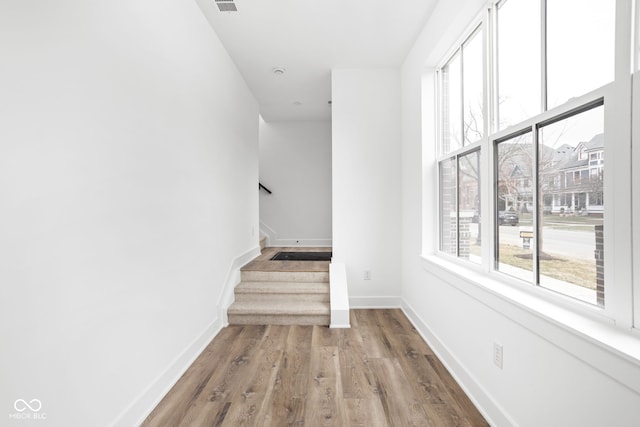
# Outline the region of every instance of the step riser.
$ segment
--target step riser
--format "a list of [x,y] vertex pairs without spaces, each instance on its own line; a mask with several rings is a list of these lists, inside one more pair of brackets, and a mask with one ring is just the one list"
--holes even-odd
[[330,302],[328,294],[272,294],[256,293],[239,293],[235,295],[235,301],[240,302],[272,302],[276,304],[280,304],[288,302],[292,304],[303,302],[310,302],[314,301],[319,302]]
[[241,325],[319,325],[326,326],[330,324],[330,316],[326,315],[307,315],[303,316],[281,315],[255,315],[249,314],[245,315],[237,314],[230,314],[228,317],[230,324]]
[[310,282],[306,283],[292,282],[241,282],[235,289],[235,293],[249,293],[298,294],[309,294],[324,293],[328,294],[330,291],[329,283],[322,283]]
[[[271,256],[270,252],[263,255],[260,260],[241,270],[241,283],[237,285],[234,291],[235,300],[227,311],[229,324],[288,325],[330,325],[330,291],[328,266],[313,264],[306,265],[302,264],[277,264],[278,271],[273,270],[274,266],[263,262]],[[287,266],[293,268],[287,271]]]
[[329,282],[329,272],[276,272],[254,271],[241,271],[241,280],[244,282],[295,282],[299,283],[320,282]]

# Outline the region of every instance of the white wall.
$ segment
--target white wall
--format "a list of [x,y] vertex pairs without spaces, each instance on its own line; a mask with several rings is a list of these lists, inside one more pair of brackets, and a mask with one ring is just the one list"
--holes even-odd
[[[332,74],[333,215],[333,243],[334,261],[346,264],[351,306],[372,306],[393,304],[399,295],[401,223],[400,170],[400,106],[398,70],[384,69],[333,69]],[[364,270],[371,271],[371,280],[364,280]]]
[[[573,327],[601,331],[604,337],[615,335],[621,345],[638,348],[638,337],[604,325],[590,322],[557,309],[558,318],[538,313],[503,295],[509,289],[491,290],[472,284],[470,279],[480,280],[475,274],[438,266],[421,258],[424,237],[424,253],[433,253],[437,245],[436,216],[435,126],[433,119],[435,100],[433,69],[485,4],[482,0],[467,0],[459,2],[441,1],[402,67],[402,224],[402,305],[440,357],[494,425],[628,426],[637,424],[640,417],[640,360],[578,333]],[[504,364],[502,371],[492,364],[493,342],[503,344]],[[548,313],[554,313],[553,307],[548,307]]]
[[331,246],[332,233],[331,212],[331,125],[330,121],[268,122],[261,120],[259,149],[260,157],[260,178],[262,183],[271,190],[272,195],[260,190],[260,219],[264,230],[268,233],[270,246]]
[[6,0],[0,4],[0,287],[0,402],[2,425],[29,425],[9,418],[16,399],[40,399],[47,421],[32,425],[63,426],[109,425],[120,417],[121,425],[134,425],[168,386],[222,324],[216,305],[233,261],[257,246],[258,208],[258,115],[256,102],[194,1],[170,0],[60,1]]

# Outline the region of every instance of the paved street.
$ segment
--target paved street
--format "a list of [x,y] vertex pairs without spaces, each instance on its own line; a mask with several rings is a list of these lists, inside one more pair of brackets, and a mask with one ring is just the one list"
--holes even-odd
[[[574,231],[548,228],[544,230],[543,238],[544,250],[546,253],[572,257],[576,257],[590,261],[594,259],[595,241],[595,233],[587,231]],[[499,227],[499,238],[502,243],[518,246],[522,246],[522,240],[519,235],[520,229],[525,227],[504,225]],[[478,224],[472,224],[471,232],[473,237],[477,235],[477,228]]]
[[[595,233],[586,231],[574,231],[554,229],[543,229],[543,238],[544,252],[550,254],[554,254],[581,258],[587,260],[593,260],[595,247]],[[521,246],[522,240],[519,235],[520,230],[520,226],[500,226],[499,234],[501,242]]]

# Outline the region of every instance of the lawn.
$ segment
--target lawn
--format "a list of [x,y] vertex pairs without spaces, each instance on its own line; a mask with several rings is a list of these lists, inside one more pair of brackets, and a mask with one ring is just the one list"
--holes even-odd
[[[596,289],[596,270],[595,261],[587,261],[579,259],[557,256],[544,255],[540,261],[540,274],[562,281],[584,287],[590,289]],[[523,249],[517,246],[509,245],[500,245],[500,262],[532,272],[531,251]]]

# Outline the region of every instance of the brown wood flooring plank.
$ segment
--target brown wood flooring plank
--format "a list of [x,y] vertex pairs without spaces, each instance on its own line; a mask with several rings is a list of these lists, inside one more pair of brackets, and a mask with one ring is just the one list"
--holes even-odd
[[435,420],[431,419],[428,415],[421,400],[415,393],[408,383],[408,380],[397,359],[376,359],[372,361],[374,371],[378,380],[377,387],[381,402],[382,402],[386,417],[390,425],[413,426],[436,426]]
[[357,427],[383,427],[388,426],[383,408],[380,400],[374,399],[345,399],[346,412],[347,416],[347,425]]
[[272,385],[278,372],[283,350],[260,350],[257,354],[258,363],[253,376],[246,386],[241,388],[239,395],[234,398],[229,411],[226,415],[225,421],[235,426],[251,426],[257,424],[268,410],[264,406],[265,401],[268,401],[273,389]]
[[313,326],[312,347],[331,346],[338,346],[339,336],[339,332],[335,329],[331,329],[324,326]]
[[242,331],[232,346],[224,350],[226,357],[221,364],[221,369],[216,369],[201,393],[183,419],[180,425],[185,426],[196,426],[213,425],[224,421],[233,402],[238,400],[238,389],[252,378],[254,366],[258,364],[258,350],[267,327],[263,326],[248,325],[243,327]]
[[351,329],[332,329],[315,326],[230,326],[220,332],[144,422],[143,426],[366,426],[487,426],[486,421],[443,366],[400,310],[351,310]]
[[436,374],[445,386],[451,397],[456,401],[463,412],[465,418],[469,420],[470,424],[474,426],[487,426],[489,425],[475,406],[450,374],[446,368],[435,355],[428,355],[426,358]]
[[393,357],[393,351],[390,344],[386,338],[381,332],[376,319],[376,310],[355,310],[358,327],[358,331],[362,338],[364,350],[368,358],[389,358]]
[[426,354],[433,354],[432,350],[422,338],[418,331],[400,309],[392,309],[388,310],[381,310],[376,313],[381,322],[381,326],[384,326],[384,330],[396,334],[400,334],[409,337],[413,345],[418,348]]
[[[216,367],[224,358],[225,354],[219,351],[218,347],[230,346],[241,333],[243,328],[238,326],[231,326],[223,329],[198,357],[144,422],[142,426],[177,426],[195,401],[199,396],[212,375]],[[173,398],[177,395],[182,397],[179,399]]]
[[346,426],[346,415],[340,377],[338,347],[316,347],[311,354],[310,381],[305,411],[305,424],[316,426]]
[[365,358],[360,354],[339,349],[340,370],[341,374],[344,398],[349,399],[367,399],[377,395],[375,390],[376,384],[376,380],[369,365],[369,360]]
[[382,332],[392,344],[396,357],[408,379],[408,383],[423,402],[423,406],[429,417],[438,426],[469,426],[469,422],[464,418],[462,410],[449,393],[445,385],[429,363],[425,363],[426,355],[432,355],[432,351],[418,335],[402,325],[389,309],[385,314],[378,313],[380,322],[380,328]]
[[[243,400],[240,405],[236,405],[235,412],[229,415],[228,419],[236,425],[258,425],[265,417],[271,411],[269,406],[280,369],[280,365],[283,359],[284,348],[291,328],[288,326],[282,326],[270,325],[261,346],[261,352],[263,352],[265,358],[262,362],[257,370],[253,380],[245,392],[242,393]],[[236,415],[244,406],[246,415],[239,419]]]
[[304,425],[305,398],[307,394],[309,379],[310,360],[313,326],[295,326],[290,327],[278,373],[273,384],[273,391],[265,404],[266,412],[264,418],[264,425],[277,427],[284,426],[297,426]]

